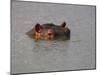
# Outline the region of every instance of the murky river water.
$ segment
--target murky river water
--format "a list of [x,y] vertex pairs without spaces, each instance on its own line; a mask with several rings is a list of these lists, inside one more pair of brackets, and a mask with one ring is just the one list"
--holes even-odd
[[[11,53],[12,60],[11,61],[12,69],[12,73],[20,73],[39,72],[52,71],[67,70],[86,69],[91,69],[95,68],[95,7],[93,6],[82,6],[74,5],[56,4],[51,4],[47,3],[47,4],[42,3],[24,2],[17,2],[13,1],[12,4],[12,34],[11,38],[12,42]],[[71,36],[70,40],[60,41],[57,40],[53,41],[41,41],[35,42],[34,39],[29,38],[25,33],[31,29],[37,22],[41,24],[46,23],[53,23],[59,25],[64,21],[66,21],[71,31]]]

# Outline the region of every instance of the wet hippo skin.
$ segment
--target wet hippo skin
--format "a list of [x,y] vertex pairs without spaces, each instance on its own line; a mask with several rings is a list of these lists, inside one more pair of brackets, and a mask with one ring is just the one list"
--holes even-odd
[[42,24],[37,23],[31,30],[26,33],[29,37],[34,39],[41,40],[48,40],[61,39],[70,39],[70,29],[68,27],[64,27],[66,26],[66,22],[64,22],[60,25],[56,25],[52,23],[47,23],[40,25]]

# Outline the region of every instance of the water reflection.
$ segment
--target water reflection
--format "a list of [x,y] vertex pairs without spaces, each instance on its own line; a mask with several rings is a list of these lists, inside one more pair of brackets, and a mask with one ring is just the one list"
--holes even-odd
[[39,52],[45,52],[58,51],[63,52],[61,51],[66,51],[66,47],[67,49],[70,43],[70,40],[61,41],[57,40],[50,40],[46,41],[42,40],[40,41],[35,42],[34,40],[34,46],[32,51],[36,53]]

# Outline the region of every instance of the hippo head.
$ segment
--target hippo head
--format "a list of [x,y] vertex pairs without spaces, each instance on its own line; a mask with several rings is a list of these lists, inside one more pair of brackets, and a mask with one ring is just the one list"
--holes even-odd
[[64,22],[60,25],[55,25],[51,23],[44,24],[40,25],[39,23],[36,24],[32,30],[28,32],[28,35],[34,38],[34,39],[38,39],[49,40],[54,39],[58,37],[63,37],[64,36],[68,37],[70,33],[69,29],[66,27],[64,26],[66,26],[66,22]]

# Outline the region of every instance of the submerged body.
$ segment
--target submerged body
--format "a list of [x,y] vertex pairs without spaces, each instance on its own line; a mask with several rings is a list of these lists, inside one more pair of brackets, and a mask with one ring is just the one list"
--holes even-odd
[[60,39],[60,38],[63,39],[61,38],[66,39],[70,39],[70,29],[68,27],[64,27],[66,26],[66,23],[64,22],[59,26],[60,25],[55,25],[51,23],[49,23],[41,25],[37,23],[34,28],[27,32],[27,35],[31,38],[33,38],[37,40],[47,40]]

